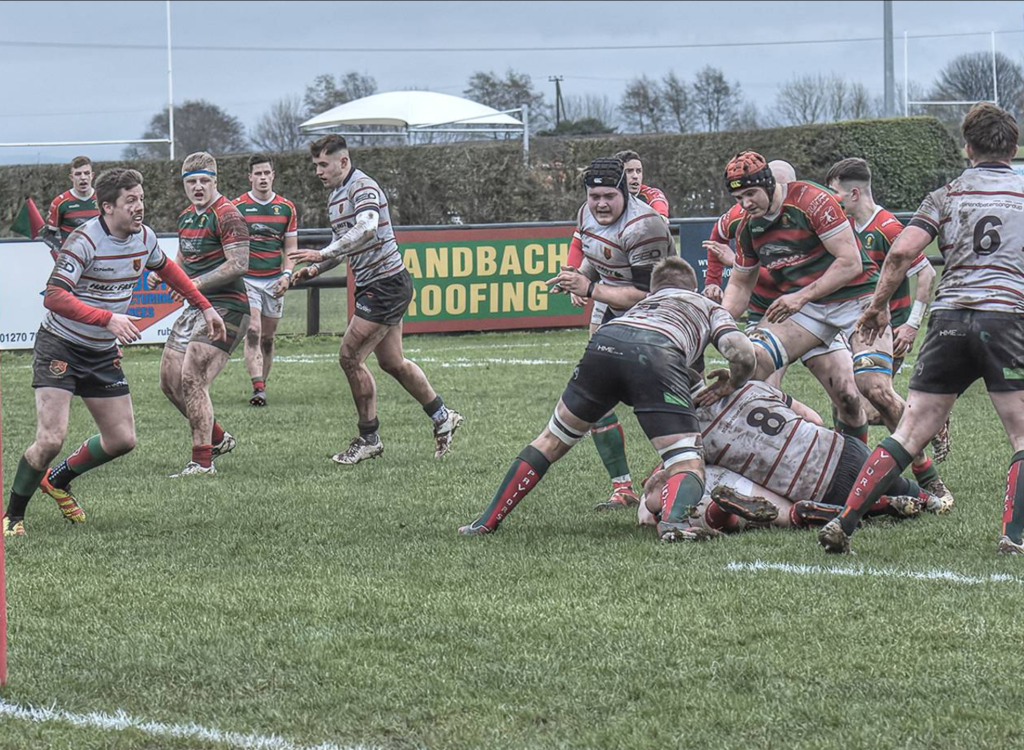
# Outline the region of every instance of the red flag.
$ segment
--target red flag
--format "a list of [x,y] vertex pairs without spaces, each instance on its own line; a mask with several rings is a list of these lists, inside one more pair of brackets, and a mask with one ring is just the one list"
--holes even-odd
[[18,214],[11,228],[12,232],[22,235],[31,239],[35,239],[39,234],[45,225],[43,218],[31,197],[26,197],[25,202]]

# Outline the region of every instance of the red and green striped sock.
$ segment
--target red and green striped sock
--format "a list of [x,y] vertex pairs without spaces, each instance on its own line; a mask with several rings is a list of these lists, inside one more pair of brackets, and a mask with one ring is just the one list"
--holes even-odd
[[486,527],[491,531],[496,530],[499,524],[511,511],[541,480],[550,466],[550,461],[538,450],[532,446],[526,446],[513,462],[488,507],[473,525]]
[[662,494],[662,507],[661,516],[662,520],[667,522],[678,523],[690,517],[691,508],[697,507],[701,501],[704,493],[704,483],[698,475],[691,471],[684,471],[670,477]]
[[59,465],[50,472],[49,480],[52,485],[60,489],[65,489],[75,477],[104,464],[118,457],[105,452],[100,435],[94,435],[82,444]]
[[1002,535],[1008,536],[1014,543],[1020,544],[1024,535],[1024,481],[1020,481],[1019,475],[1024,457],[1024,451],[1019,451],[1012,456],[1007,478],[1007,488],[1005,498]]

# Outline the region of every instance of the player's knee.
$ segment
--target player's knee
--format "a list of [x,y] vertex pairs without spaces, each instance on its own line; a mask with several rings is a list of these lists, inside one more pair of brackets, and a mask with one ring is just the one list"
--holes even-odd
[[259,339],[260,347],[265,354],[273,351],[274,345],[274,335],[261,335]]
[[163,373],[161,373],[159,383],[161,391],[168,397],[173,398],[176,394],[175,380]]
[[134,430],[115,436],[110,445],[104,445],[104,449],[113,456],[122,456],[132,451],[136,447],[137,439]]
[[882,416],[902,413],[902,402],[892,387],[891,381],[886,378],[869,378],[858,380],[858,385],[863,395]]
[[259,347],[261,343],[261,331],[257,328],[249,328],[246,333],[246,343],[247,347],[254,349]]
[[339,355],[339,364],[343,371],[349,374],[357,371],[362,367],[363,361],[343,349]]
[[407,362],[404,358],[400,359],[385,359],[378,362],[382,370],[389,375],[396,378],[403,374],[405,370]]
[[63,446],[63,437],[53,434],[45,434],[43,435],[38,435],[35,442],[35,448],[40,457],[45,463],[49,463],[58,456]]

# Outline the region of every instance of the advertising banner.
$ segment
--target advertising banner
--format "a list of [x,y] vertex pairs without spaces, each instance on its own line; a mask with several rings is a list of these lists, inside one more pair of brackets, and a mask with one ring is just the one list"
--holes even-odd
[[[0,242],[0,349],[33,349],[35,336],[46,313],[43,303],[43,291],[54,265],[48,248],[42,241]],[[173,301],[166,286],[162,284],[155,290],[142,289],[143,276],[134,291],[128,314],[141,318],[135,323],[142,333],[141,344],[164,343],[171,327],[181,311],[183,305]],[[161,249],[172,258],[177,255],[178,242],[176,237],[159,238]]]

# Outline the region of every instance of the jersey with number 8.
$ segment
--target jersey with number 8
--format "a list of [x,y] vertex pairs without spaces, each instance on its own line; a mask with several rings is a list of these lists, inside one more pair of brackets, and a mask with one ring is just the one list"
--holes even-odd
[[909,225],[920,228],[938,239],[939,249],[946,260],[932,310],[974,309],[992,312],[1024,313],[1024,178],[1005,165],[985,164],[966,170],[959,178],[926,196]]
[[833,477],[842,452],[844,438],[837,433],[804,420],[788,406],[791,402],[784,393],[761,381],[750,381],[736,393],[709,406],[697,408],[707,463],[727,468],[776,493],[794,501],[806,500],[821,501]]

